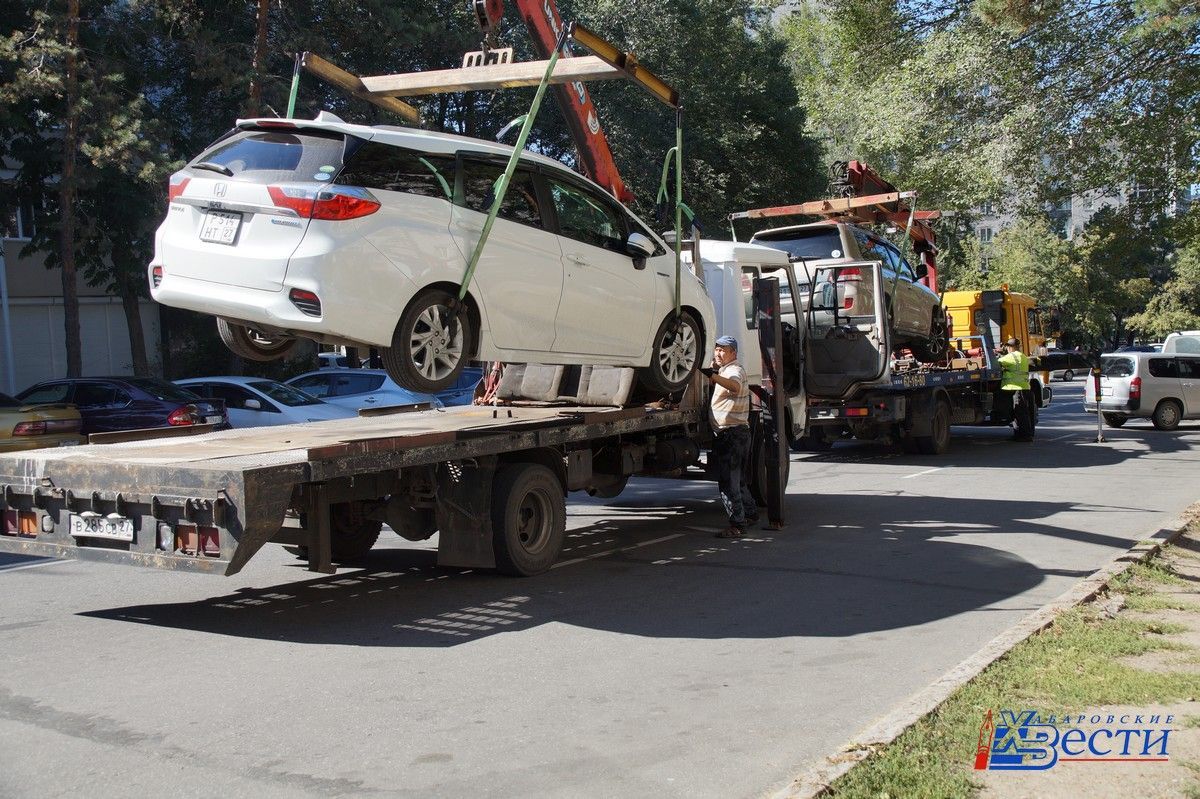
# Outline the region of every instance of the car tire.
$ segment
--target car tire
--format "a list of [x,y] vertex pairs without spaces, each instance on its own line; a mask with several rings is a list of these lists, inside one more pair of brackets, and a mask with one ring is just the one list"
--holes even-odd
[[1171,399],[1167,399],[1159,402],[1153,413],[1152,420],[1154,427],[1159,430],[1168,431],[1176,429],[1182,417],[1182,407],[1178,401]]
[[497,568],[502,573],[514,576],[532,576],[551,569],[560,554],[565,538],[566,511],[562,484],[547,466],[530,463],[513,463],[501,467],[493,481],[492,512],[493,543]]
[[929,362],[935,362],[943,360],[946,356],[949,345],[949,331],[944,309],[940,308],[934,309],[927,341],[920,348],[919,354],[922,360]]
[[216,321],[219,336],[227,348],[236,355],[248,360],[259,362],[266,362],[282,359],[292,352],[298,343],[295,338],[269,335],[239,324],[233,323],[218,317]]
[[689,313],[683,311],[678,318],[672,314],[662,321],[654,337],[650,365],[638,370],[639,383],[648,391],[654,394],[666,394],[678,392],[685,388],[695,370],[699,367],[704,351],[704,343],[699,324]]
[[1127,415],[1116,413],[1108,413],[1102,413],[1102,415],[1104,422],[1107,426],[1114,428],[1120,428],[1127,422],[1129,417]]
[[1068,369],[1063,373],[1062,378],[1063,382],[1073,382],[1074,374],[1072,370]]
[[391,346],[382,349],[381,356],[384,368],[391,379],[404,388],[421,393],[436,393],[454,385],[472,353],[477,337],[470,315],[461,309],[455,322],[451,324],[452,309],[457,305],[456,298],[442,289],[429,289],[418,294],[403,313],[394,331]]

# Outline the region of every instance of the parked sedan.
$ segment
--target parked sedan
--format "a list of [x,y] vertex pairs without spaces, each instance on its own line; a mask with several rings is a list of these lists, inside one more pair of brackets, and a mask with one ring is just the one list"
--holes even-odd
[[435,395],[418,393],[402,388],[390,379],[384,370],[364,369],[322,369],[302,374],[285,381],[286,385],[331,404],[354,411],[363,408],[429,403],[436,407],[442,407],[443,403]]
[[80,433],[82,421],[78,410],[69,404],[29,404],[0,393],[0,452],[8,452],[85,443],[86,439]]
[[201,397],[223,400],[232,426],[236,428],[279,425],[355,417],[353,410],[326,402],[289,385],[268,379],[234,376],[220,376],[177,380],[176,384]]
[[483,140],[425,130],[348,124],[323,112],[315,120],[245,119],[171,177],[165,219],[158,230],[148,276],[155,301],[215,316],[224,344],[243,358],[265,361],[284,357],[300,337],[380,349],[387,374],[401,387],[428,395],[452,386],[470,360],[638,367],[641,382],[656,395],[681,391],[716,337],[713,306],[699,279],[688,270],[682,272],[677,316],[674,257],[663,240],[604,189],[551,158],[524,151],[461,304],[457,294],[495,198],[493,190],[513,148]]
[[82,418],[82,433],[86,434],[202,424],[214,424],[219,430],[230,427],[224,404],[217,400],[202,400],[194,394],[161,379],[146,377],[103,377],[53,380],[37,383],[19,394],[17,398],[26,403],[69,403],[76,406]]

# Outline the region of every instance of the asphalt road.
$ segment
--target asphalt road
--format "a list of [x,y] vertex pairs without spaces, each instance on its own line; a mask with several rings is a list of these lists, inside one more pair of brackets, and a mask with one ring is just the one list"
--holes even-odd
[[711,484],[641,480],[615,501],[572,501],[568,550],[551,573],[527,581],[435,567],[433,549],[392,538],[361,567],[314,579],[278,547],[257,557],[241,576],[226,578],[0,555],[0,796],[353,796],[753,797],[777,788],[1027,614],[1200,498],[1200,422],[1164,434],[1138,421],[1094,444],[1094,419],[1081,413],[1081,383],[1054,384],[1057,394],[1033,444],[1011,443],[1000,429],[955,428],[951,452],[939,458],[906,455],[875,445],[847,441],[826,454],[794,456],[786,528],[732,543],[713,539],[722,522]]

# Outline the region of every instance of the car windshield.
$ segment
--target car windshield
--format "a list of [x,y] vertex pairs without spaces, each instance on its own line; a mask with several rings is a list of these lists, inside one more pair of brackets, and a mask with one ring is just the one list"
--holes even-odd
[[178,402],[191,402],[201,397],[196,394],[170,383],[152,378],[124,378],[126,382],[155,398],[161,401]]
[[807,229],[760,233],[751,238],[751,242],[787,252],[794,260],[805,259],[820,259],[839,258],[844,256],[837,228],[812,228]]
[[193,160],[192,164],[205,163],[224,167],[232,172],[231,179],[258,182],[272,182],[282,180],[314,181],[331,181],[342,167],[345,138],[342,134],[322,131],[245,131],[221,141]]
[[1129,377],[1133,375],[1134,369],[1134,363],[1132,358],[1114,357],[1102,357],[1101,362],[1102,376],[1113,378]]
[[250,387],[264,394],[274,401],[286,406],[295,407],[321,404],[322,401],[295,388],[275,381],[259,381],[248,383]]
[[0,407],[21,407],[22,404],[15,399],[5,394],[0,393]]

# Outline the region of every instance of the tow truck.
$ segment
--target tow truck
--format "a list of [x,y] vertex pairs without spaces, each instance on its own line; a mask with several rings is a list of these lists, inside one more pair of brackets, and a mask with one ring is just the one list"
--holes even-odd
[[[634,401],[631,368],[509,365],[498,388],[498,404],[437,409],[415,406],[362,410],[356,420],[216,432],[203,426],[108,436],[81,446],[0,456],[0,551],[228,575],[236,574],[268,543],[297,546],[314,572],[334,573],[336,563],[362,557],[374,546],[385,523],[403,538],[420,542],[437,534],[439,565],[495,569],[511,575],[532,576],[553,566],[565,539],[565,497],[570,490],[615,497],[633,476],[712,480],[703,452],[711,446],[707,383],[697,372],[681,396],[650,403]],[[806,412],[798,354],[803,332],[795,317],[785,326],[780,308],[780,284],[796,292],[795,276],[785,255],[766,248],[682,238],[677,204],[676,250],[681,262],[702,271],[725,332],[738,336],[756,398],[751,417],[755,443],[753,482],[772,526],[782,527],[789,458],[785,447]],[[572,25],[567,35],[560,26],[548,64],[491,63],[486,49],[449,74],[359,78],[316,56],[297,59],[312,72],[411,120],[416,109],[398,98],[418,85],[434,91],[491,85],[547,85],[566,36],[580,32]],[[599,55],[563,70],[575,83],[593,76],[631,78],[679,111],[678,95],[632,57],[590,35],[588,47]],[[593,154],[597,177],[605,158],[592,139],[579,148]],[[622,189],[614,166],[605,185],[619,195]],[[554,5],[523,2],[526,10]]]
[[[1012,413],[997,401],[1002,375],[994,356],[1000,331],[1011,329],[1008,292],[980,292],[970,316],[959,315],[949,337],[959,350],[948,350],[946,358],[933,363],[921,361],[907,350],[891,348],[891,328],[880,318],[872,322],[880,332],[876,334],[857,317],[842,317],[841,308],[815,306],[815,287],[827,282],[836,283],[847,264],[837,260],[805,260],[813,276],[807,297],[799,298],[806,306],[804,348],[807,400],[804,431],[793,440],[794,448],[826,450],[841,436],[898,443],[905,452],[940,456],[949,448],[952,425],[1009,425]],[[919,256],[918,280],[937,293],[936,236],[932,223],[940,212],[916,210],[916,192],[901,191],[861,161],[837,162],[831,169],[832,196],[804,203],[747,210],[729,215],[731,221],[789,216],[810,216],[862,225],[903,226],[913,251]],[[1051,390],[1036,381],[1033,386],[1038,408],[1051,402]],[[833,342],[862,341],[856,349],[843,344],[830,351]]]

